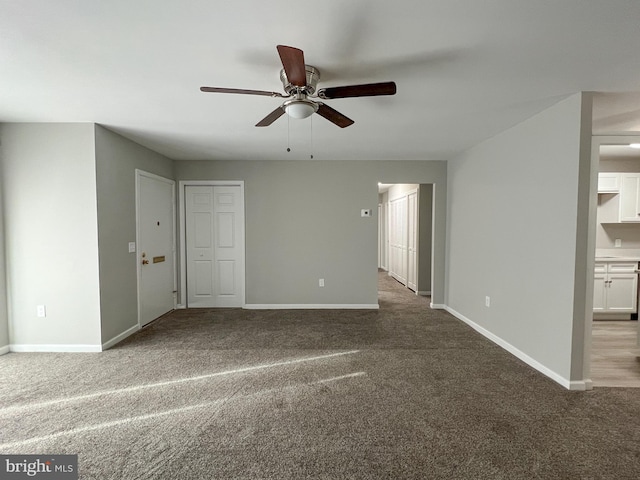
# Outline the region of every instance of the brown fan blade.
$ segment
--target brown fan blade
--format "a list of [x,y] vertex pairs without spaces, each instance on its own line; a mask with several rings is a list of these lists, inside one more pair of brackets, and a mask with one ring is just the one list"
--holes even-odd
[[322,103],[318,103],[319,107],[316,113],[317,113],[338,126],[342,128],[348,127],[354,123],[354,121],[332,108]]
[[324,99],[373,96],[394,95],[396,92],[396,86],[395,82],[384,82],[380,83],[367,84],[325,88],[321,89],[317,92],[317,96]]
[[300,87],[306,87],[306,71],[303,51],[294,47],[278,45],[277,48],[287,78],[292,85]]
[[273,92],[258,90],[236,89],[232,88],[210,87],[203,86],[199,88],[202,92],[213,93],[223,93],[240,94],[259,95],[264,96],[275,97],[288,98],[288,96],[282,94],[277,92]]
[[266,117],[256,124],[256,127],[263,127],[271,125],[272,123],[285,113],[284,107],[280,106],[279,107],[266,116]]

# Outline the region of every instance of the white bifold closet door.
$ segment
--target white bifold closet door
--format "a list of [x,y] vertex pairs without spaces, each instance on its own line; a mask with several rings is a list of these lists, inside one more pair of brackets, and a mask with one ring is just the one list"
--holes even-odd
[[389,201],[389,274],[404,285],[413,290],[417,290],[418,223],[418,210],[417,193],[415,191]]
[[407,211],[407,196],[395,199],[390,202],[390,228],[389,232],[390,238],[390,266],[389,271],[390,275],[404,285],[407,284]]
[[189,186],[185,186],[186,242],[187,295],[187,307],[242,307],[244,300],[244,271],[242,246],[244,206],[240,186]]

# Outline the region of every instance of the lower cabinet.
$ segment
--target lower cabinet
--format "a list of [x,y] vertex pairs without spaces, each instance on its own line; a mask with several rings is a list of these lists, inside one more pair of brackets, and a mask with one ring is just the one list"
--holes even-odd
[[637,263],[631,262],[596,262],[595,266],[593,312],[596,313],[637,313],[638,284]]

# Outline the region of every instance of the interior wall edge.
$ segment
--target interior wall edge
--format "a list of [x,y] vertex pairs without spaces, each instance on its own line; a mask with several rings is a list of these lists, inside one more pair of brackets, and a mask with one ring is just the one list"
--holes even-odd
[[560,374],[531,357],[505,340],[486,329],[467,317],[445,304],[444,309],[459,320],[468,325],[483,336],[505,350],[524,362],[528,365],[565,388],[569,390],[582,391],[587,390],[588,381],[584,380],[571,380],[564,377]]
[[102,344],[102,349],[103,351],[108,349],[132,335],[140,330],[140,327],[137,323],[136,325],[126,330],[107,341]]

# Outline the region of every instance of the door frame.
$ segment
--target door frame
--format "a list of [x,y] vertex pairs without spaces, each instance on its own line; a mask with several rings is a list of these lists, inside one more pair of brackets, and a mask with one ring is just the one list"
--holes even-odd
[[141,264],[139,256],[140,246],[140,180],[142,176],[155,180],[170,184],[172,188],[172,210],[171,215],[172,221],[172,225],[171,229],[172,233],[173,279],[173,287],[174,295],[173,308],[176,309],[177,305],[177,286],[176,243],[176,231],[175,227],[176,223],[175,217],[176,209],[176,181],[139,169],[135,169],[135,199],[136,211],[135,215],[136,221],[136,238],[135,259],[136,257],[137,312],[138,328],[142,328],[141,315],[142,311],[141,304]]
[[246,302],[246,246],[245,239],[246,235],[245,222],[246,213],[244,181],[197,180],[184,180],[179,182],[179,201],[180,203],[179,215],[180,266],[180,285],[179,294],[180,300],[176,308],[187,308],[187,291],[186,260],[186,187],[191,186],[239,186],[242,200],[242,233],[240,241],[241,247],[241,252],[240,259],[242,264],[240,270],[242,276],[241,281],[243,286],[241,302],[244,309]]

